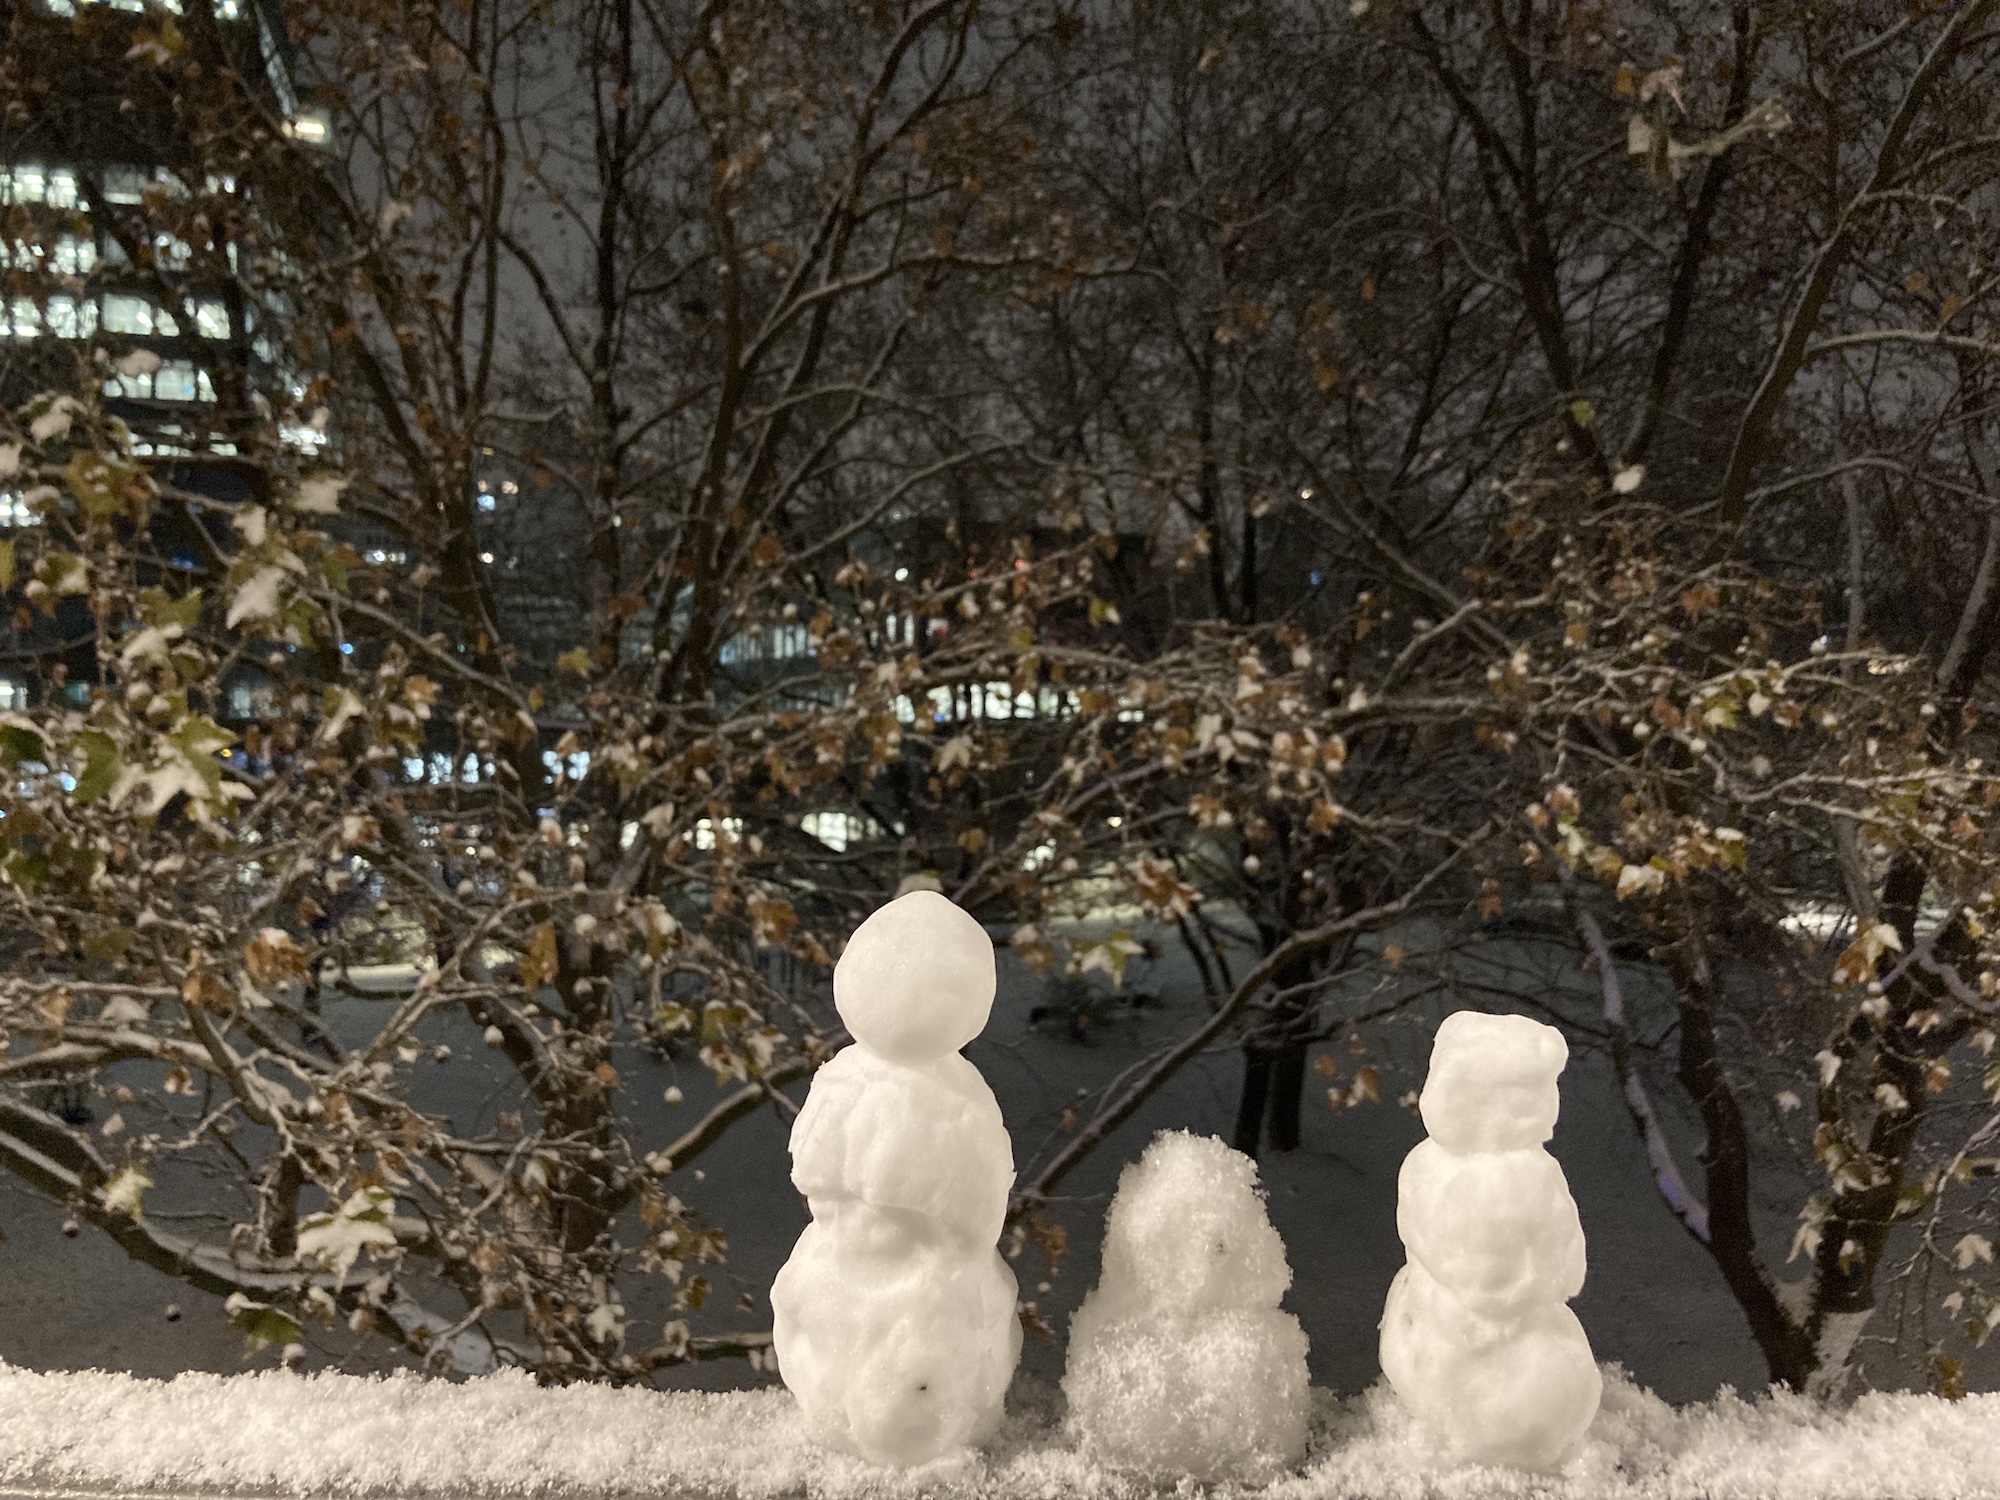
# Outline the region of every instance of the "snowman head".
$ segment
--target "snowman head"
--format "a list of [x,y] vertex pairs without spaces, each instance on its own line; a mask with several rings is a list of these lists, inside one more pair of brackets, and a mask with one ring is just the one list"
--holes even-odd
[[1139,1161],[1124,1168],[1106,1226],[1101,1289],[1121,1303],[1121,1312],[1184,1315],[1240,1309],[1275,1308],[1292,1280],[1282,1241],[1268,1218],[1254,1162],[1216,1138],[1184,1132],[1160,1132]]
[[1446,1017],[1436,1034],[1429,1072],[1418,1104],[1429,1135],[1447,1150],[1462,1153],[1526,1149],[1545,1143],[1552,1135],[1561,1104],[1557,1080],[1567,1061],[1567,1045],[1556,1029],[1522,1016],[1460,1011]]
[[997,985],[992,943],[976,919],[937,892],[919,890],[899,897],[877,910],[855,930],[834,971],[834,997],[839,1016],[859,1043],[891,1061],[918,1067],[957,1051],[984,1030]]

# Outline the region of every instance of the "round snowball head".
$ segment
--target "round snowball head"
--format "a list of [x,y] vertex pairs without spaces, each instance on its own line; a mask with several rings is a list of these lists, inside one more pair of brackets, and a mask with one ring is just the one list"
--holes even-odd
[[1448,1150],[1460,1153],[1517,1150],[1540,1145],[1551,1137],[1561,1107],[1557,1080],[1567,1061],[1567,1046],[1557,1029],[1521,1016],[1459,1011],[1445,1018],[1436,1035],[1429,1072],[1418,1104],[1429,1135]]
[[877,910],[857,928],[834,970],[834,998],[840,1017],[858,1042],[892,1061],[920,1067],[957,1051],[982,1032],[990,1014],[996,981],[993,945],[975,918],[937,892],[919,890],[899,897]]

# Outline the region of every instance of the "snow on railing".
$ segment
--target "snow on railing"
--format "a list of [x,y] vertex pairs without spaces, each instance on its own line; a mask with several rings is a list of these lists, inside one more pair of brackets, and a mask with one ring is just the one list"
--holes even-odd
[[[1157,1487],[1096,1463],[1063,1434],[1056,1395],[1042,1387],[1016,1391],[1008,1424],[986,1449],[906,1471],[880,1469],[815,1448],[788,1393],[776,1388],[717,1394],[537,1385],[526,1373],[508,1372],[467,1382],[274,1372],[155,1381],[108,1373],[42,1374],[0,1367],[0,1495],[330,1496],[369,1493],[402,1497],[597,1494],[847,1500],[958,1496],[990,1500],[1139,1500]],[[1676,1411],[1607,1365],[1603,1406],[1580,1455],[1554,1476],[1454,1466],[1431,1445],[1384,1385],[1349,1400],[1318,1391],[1306,1463],[1262,1491],[1274,1500],[1518,1496],[1571,1500],[1970,1500],[2000,1496],[2000,1394],[1951,1401],[1924,1395],[1870,1394],[1838,1413],[1787,1394],[1745,1402],[1730,1394]]]

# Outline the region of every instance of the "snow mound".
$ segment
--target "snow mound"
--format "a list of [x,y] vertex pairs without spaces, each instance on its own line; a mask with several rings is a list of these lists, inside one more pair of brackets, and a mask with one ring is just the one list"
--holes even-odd
[[1214,1138],[1162,1131],[1137,1163],[1125,1168],[1107,1220],[1101,1280],[1073,1317],[1064,1386],[1072,1425],[1088,1451],[1120,1465],[1162,1477],[1186,1474],[1203,1481],[1267,1478],[1295,1464],[1304,1451],[1309,1411],[1307,1340],[1296,1319],[1277,1305],[1291,1278],[1282,1243],[1266,1214],[1253,1161]]
[[1248,1309],[1275,1306],[1293,1280],[1282,1241],[1265,1212],[1254,1161],[1217,1139],[1185,1132],[1161,1132],[1137,1162],[1124,1167],[1106,1224],[1101,1282],[1093,1297],[1108,1318],[1140,1313],[1194,1314],[1228,1308]]
[[[1163,1487],[1098,1464],[1062,1436],[1059,1404],[1044,1392],[1016,1391],[1016,1413],[987,1450],[908,1470],[887,1470],[824,1450],[810,1440],[792,1397],[778,1389],[717,1394],[543,1387],[516,1371],[463,1383],[323,1374],[184,1375],[168,1383],[99,1372],[39,1374],[0,1366],[0,1489],[27,1494],[73,1493],[438,1497],[599,1495],[838,1500],[1151,1500]],[[1956,1403],[1925,1395],[1870,1394],[1839,1414],[1784,1394],[1747,1402],[1731,1395],[1676,1411],[1607,1365],[1603,1406],[1580,1452],[1556,1475],[1534,1475],[1458,1464],[1426,1434],[1384,1384],[1350,1401],[1317,1392],[1313,1437],[1304,1466],[1258,1492],[1276,1500],[2000,1500],[2000,1395],[1974,1395]]]

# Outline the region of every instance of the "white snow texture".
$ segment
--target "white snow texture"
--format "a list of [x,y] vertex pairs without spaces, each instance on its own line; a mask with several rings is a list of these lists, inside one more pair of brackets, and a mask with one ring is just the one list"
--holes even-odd
[[1397,1223],[1409,1259],[1390,1288],[1381,1325],[1380,1364],[1398,1396],[1453,1449],[1470,1461],[1542,1471],[1555,1469],[1574,1451],[1598,1411],[1603,1383],[1581,1325],[1566,1305],[1585,1282],[1585,1245],[1577,1210],[1560,1167],[1544,1148],[1559,1112],[1558,1077],[1568,1057],[1560,1032],[1528,1018],[1460,1011],[1439,1025],[1420,1108],[1429,1136],[1407,1155],[1399,1176]]
[[[528,1373],[512,1371],[464,1382],[273,1372],[234,1376],[186,1374],[168,1383],[111,1373],[38,1373],[0,1366],[0,1488],[15,1494],[327,1497],[685,1496],[754,1500],[1020,1500],[1159,1500],[1158,1480],[1109,1468],[1059,1433],[1051,1404],[1026,1403],[985,1452],[962,1452],[918,1470],[887,1469],[827,1450],[814,1440],[792,1396],[776,1389],[711,1394],[594,1386],[540,1387]],[[1604,1406],[1578,1454],[1554,1476],[1466,1466],[1383,1386],[1347,1400],[1317,1391],[1312,1443],[1303,1468],[1261,1492],[1273,1500],[2000,1500],[2000,1393],[1949,1402],[1931,1395],[1870,1393],[1842,1412],[1784,1392],[1749,1403],[1730,1394],[1676,1411],[1609,1368]]]
[[996,1248],[1014,1175],[1011,1147],[996,1100],[976,1069],[956,1051],[984,1029],[996,990],[993,946],[978,922],[937,892],[915,891],[886,904],[858,927],[835,969],[834,1001],[855,1043],[819,1070],[790,1136],[794,1181],[814,1215],[772,1286],[773,1344],[781,1372],[819,1442],[878,1464],[917,1465],[989,1438],[998,1427],[1021,1342],[1016,1280]]
[[1213,1137],[1162,1131],[1137,1163],[1124,1168],[1107,1222],[1100,1280],[1073,1317],[1063,1387],[1071,1426],[1087,1452],[1112,1464],[1158,1476],[1186,1474],[1204,1482],[1265,1480],[1296,1465],[1304,1453],[1310,1404],[1306,1338],[1297,1320],[1277,1304],[1292,1280],[1284,1248],[1265,1211],[1254,1162]]

